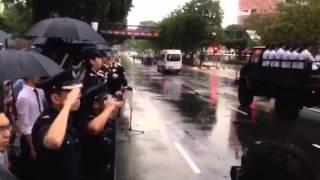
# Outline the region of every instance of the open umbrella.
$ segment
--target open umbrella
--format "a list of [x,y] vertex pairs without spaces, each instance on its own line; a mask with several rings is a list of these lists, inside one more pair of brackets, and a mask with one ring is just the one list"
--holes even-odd
[[6,50],[2,50],[0,53],[0,82],[7,80],[13,80],[25,77],[30,77],[34,76],[43,77],[49,77],[58,74],[63,70],[52,60],[40,54],[34,52],[26,51]]
[[49,18],[51,19],[46,19],[32,26],[30,30],[27,32],[27,36],[32,37],[40,37],[57,38],[61,38],[70,40],[89,41],[101,42],[105,42],[104,38],[100,35],[88,24],[82,21],[76,19],[68,18]]

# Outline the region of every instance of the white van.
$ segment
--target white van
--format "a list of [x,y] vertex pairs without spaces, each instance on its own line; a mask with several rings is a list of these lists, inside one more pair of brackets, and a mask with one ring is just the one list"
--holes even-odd
[[181,50],[162,50],[158,59],[157,66],[158,72],[164,73],[166,72],[170,72],[179,73],[182,69],[182,55]]

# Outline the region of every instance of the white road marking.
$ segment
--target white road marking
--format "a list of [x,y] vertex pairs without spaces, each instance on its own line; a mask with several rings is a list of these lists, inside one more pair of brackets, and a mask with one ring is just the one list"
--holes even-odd
[[229,106],[227,107],[242,114],[248,116],[248,113],[245,112],[231,106]]
[[319,109],[311,108],[306,108],[304,109],[308,109],[308,110],[320,113],[320,110]]
[[320,149],[320,145],[314,144],[311,145],[315,147],[319,149]]
[[194,162],[190,157],[188,154],[179,143],[175,142],[174,144],[177,149],[183,157],[187,162],[191,168],[194,172],[196,174],[200,174],[201,172],[197,165]]

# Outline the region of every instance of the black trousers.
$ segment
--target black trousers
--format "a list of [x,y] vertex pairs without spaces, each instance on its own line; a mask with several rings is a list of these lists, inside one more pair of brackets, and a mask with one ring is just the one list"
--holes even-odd
[[113,180],[114,178],[114,172],[113,174],[114,169],[113,166],[109,167],[105,166],[99,166],[91,167],[85,171],[84,172],[83,180]]
[[37,165],[36,161],[30,158],[30,147],[28,143],[27,144],[26,136],[22,136],[21,139],[21,155],[20,159],[21,165],[21,180],[36,180],[37,178]]

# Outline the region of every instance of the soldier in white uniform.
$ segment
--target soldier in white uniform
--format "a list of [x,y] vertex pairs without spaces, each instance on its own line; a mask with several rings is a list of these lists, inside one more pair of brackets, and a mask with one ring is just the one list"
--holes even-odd
[[278,60],[282,60],[284,55],[286,51],[285,52],[286,46],[283,45],[279,47],[276,52],[276,58],[274,59]]
[[[311,46],[307,46],[309,47],[304,48],[299,55],[299,60],[302,61],[307,61],[312,62],[316,61],[311,52],[312,47]],[[317,66],[313,64],[312,66],[312,70],[317,70],[318,68]],[[301,64],[299,67],[301,68]]]
[[[279,48],[275,47],[270,51],[269,59],[270,57],[270,60],[276,60],[276,54],[278,53],[276,53],[278,49]],[[271,67],[279,67],[279,63],[273,61],[272,63],[271,61]]]
[[271,52],[272,48],[271,46],[268,46],[264,52],[263,55],[263,60],[269,60],[269,56]]
[[270,58],[270,54],[272,49],[272,46],[268,46],[264,52],[263,51],[263,55],[262,59],[263,57],[263,61],[262,65],[266,67],[270,66],[270,60],[269,62]]
[[291,62],[287,61],[290,60],[290,57],[292,53],[293,49],[292,47],[287,47],[285,50],[285,51],[282,57],[282,60],[285,60],[282,62],[282,66],[280,67],[285,68],[290,68],[291,66]]
[[299,55],[299,60],[307,60],[313,62],[311,61],[315,61],[315,60],[311,52],[310,53],[311,49],[311,46],[308,47],[303,49]]
[[318,70],[320,66],[320,49],[317,50],[317,56],[316,54],[315,59],[316,63],[315,61],[314,65],[317,66]]
[[292,50],[291,54],[289,56],[289,60],[290,60],[294,61],[299,59],[299,50],[300,52],[299,48],[293,47]]

